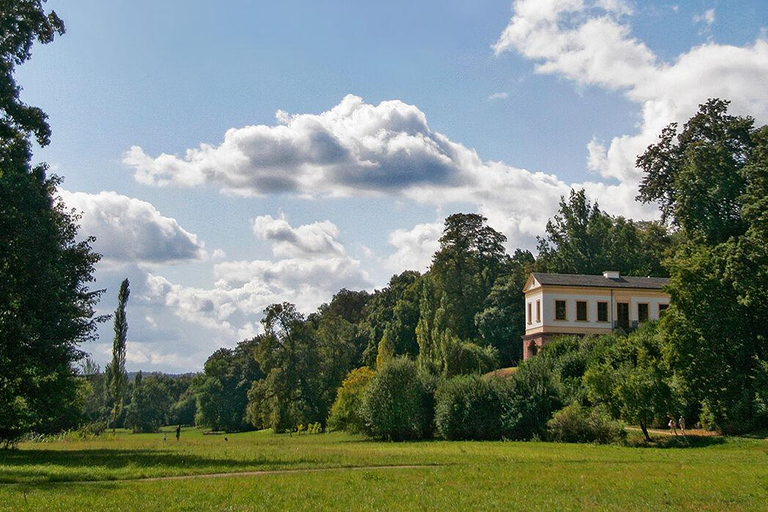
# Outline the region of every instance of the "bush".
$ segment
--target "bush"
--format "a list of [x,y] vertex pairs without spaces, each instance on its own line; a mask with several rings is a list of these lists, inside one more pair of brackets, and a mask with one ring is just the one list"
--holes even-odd
[[435,422],[437,432],[446,439],[453,440],[477,440],[500,439],[502,435],[501,413],[502,399],[499,392],[503,382],[499,379],[488,380],[475,376],[459,376],[445,381],[438,387],[436,395]]
[[364,422],[361,412],[361,408],[365,391],[376,372],[367,367],[361,367],[351,371],[343,382],[338,391],[336,399],[332,406],[328,420],[329,428],[355,433],[362,432],[364,428]]
[[364,394],[361,411],[365,424],[365,433],[373,437],[396,441],[427,437],[431,434],[432,418],[430,411],[431,398],[414,362],[402,356],[391,361],[378,371],[371,380]]
[[580,443],[594,442],[603,444],[626,439],[626,432],[621,424],[613,419],[605,412],[597,408],[585,408],[576,402],[555,413],[554,417],[547,423],[548,439],[557,442]]
[[562,391],[558,376],[554,373],[545,359],[541,357],[534,357],[520,365],[512,378],[512,386],[503,393],[501,419],[502,425],[502,435],[507,438],[524,440],[534,438],[544,438],[546,434],[546,426],[553,413],[562,407]]

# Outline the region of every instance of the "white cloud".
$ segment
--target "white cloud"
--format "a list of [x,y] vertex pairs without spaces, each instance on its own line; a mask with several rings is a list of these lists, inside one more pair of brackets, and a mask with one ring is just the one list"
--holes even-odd
[[693,17],[693,23],[702,23],[708,28],[712,26],[715,22],[716,18],[715,14],[715,10],[716,9],[712,8],[705,11],[704,13],[695,15]]
[[297,228],[292,228],[284,216],[276,219],[269,215],[256,217],[252,222],[254,233],[261,239],[271,241],[274,255],[280,257],[296,257],[316,255],[345,255],[344,246],[336,240],[339,235],[339,230],[334,224],[328,221],[304,225]]
[[497,100],[504,100],[509,98],[509,93],[505,92],[499,92],[489,95],[487,99],[490,101]]
[[222,191],[243,195],[257,195],[286,192],[316,196],[338,196],[399,191],[418,184],[451,182],[457,179],[455,152],[458,148],[446,138],[430,130],[424,114],[417,107],[398,101],[385,101],[376,106],[367,104],[359,97],[348,94],[337,107],[318,115],[304,114],[291,116],[281,111],[277,113],[278,126],[260,125],[228,130],[219,146],[201,144],[199,148],[188,149],[183,158],[165,154],[151,159],[140,147],[134,146],[125,155],[124,162],[134,168],[136,181],[157,185],[197,186],[206,183],[219,187]]
[[218,332],[229,339],[244,339],[259,331],[258,321],[264,309],[272,303],[286,301],[294,303],[300,310],[309,313],[328,300],[341,288],[358,289],[371,289],[374,285],[367,273],[361,269],[359,261],[347,256],[345,248],[338,240],[338,228],[328,221],[294,227],[283,217],[276,219],[270,216],[262,216],[253,221],[254,230],[258,237],[272,243],[275,255],[283,258],[276,261],[263,260],[222,262],[213,266],[214,282],[213,288],[196,288],[175,284],[158,274],[148,274],[147,281],[148,287],[147,300],[159,306],[168,307],[181,319]]
[[439,242],[443,229],[443,222],[418,224],[410,230],[397,230],[389,234],[389,244],[395,247],[396,251],[385,259],[384,263],[386,268],[399,273],[405,270],[416,270],[422,272],[426,271],[430,265],[432,257],[439,248]]
[[[633,186],[639,181],[640,173],[635,167],[636,157],[655,141],[662,128],[672,122],[682,123],[696,112],[698,105],[713,97],[732,100],[731,112],[741,115],[750,114],[761,123],[768,122],[768,97],[764,85],[768,80],[768,43],[760,38],[752,45],[740,47],[710,43],[693,48],[670,63],[662,62],[643,42],[631,37],[631,27],[623,20],[632,12],[625,2],[607,1],[586,2],[581,0],[517,0],[514,4],[514,15],[494,47],[495,52],[515,51],[537,63],[536,73],[562,75],[581,86],[589,85],[620,91],[641,109],[642,118],[638,133],[615,137],[608,146],[593,139],[588,146],[588,166],[608,178],[614,178]],[[702,14],[699,21],[710,25],[715,19],[714,9]]]
[[171,263],[187,260],[201,260],[206,258],[206,252],[203,244],[196,235],[183,229],[175,219],[164,216],[150,203],[111,192],[101,192],[97,194],[91,194],[60,189],[59,193],[66,206],[82,213],[80,236],[95,236],[94,250],[102,254],[105,262],[120,263],[148,263],[152,264]]

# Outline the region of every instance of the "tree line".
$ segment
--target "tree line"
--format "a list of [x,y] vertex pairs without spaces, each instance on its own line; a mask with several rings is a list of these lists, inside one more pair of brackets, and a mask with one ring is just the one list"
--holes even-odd
[[[114,358],[102,374],[80,348],[96,334],[95,306],[102,292],[90,288],[98,255],[91,250],[92,238],[77,241],[77,213],[66,210],[56,195],[57,176],[48,176],[45,164],[32,165],[32,140],[42,147],[50,142],[50,128],[42,111],[23,103],[13,76],[16,67],[30,58],[33,42],[47,43],[65,31],[60,17],[43,9],[43,0],[21,0],[0,5],[4,38],[0,48],[0,424],[0,442],[9,445],[26,432],[52,432],[86,423],[152,432],[164,423],[195,423],[217,429],[271,428],[279,433],[310,424],[363,430],[378,437],[403,438],[438,432],[449,439],[462,422],[443,415],[444,411],[497,411],[464,418],[489,418],[499,435],[523,438],[543,435],[550,421],[599,424],[611,432],[615,418],[638,423],[643,430],[678,412],[723,432],[741,432],[765,426],[768,410],[768,212],[768,127],[755,128],[752,117],[728,115],[728,101],[709,99],[682,128],[670,124],[636,162],[644,174],[637,199],[660,205],[661,222],[638,222],[606,213],[580,189],[561,199],[558,212],[548,223],[535,251],[505,251],[506,238],[475,213],[448,216],[438,248],[426,273],[407,271],[392,277],[387,286],[374,292],[342,290],[315,312],[305,316],[289,303],[272,304],[264,310],[262,334],[210,355],[201,374],[178,378],[137,375],[131,383],[124,370],[128,282],[124,283],[115,317]],[[520,363],[524,327],[523,284],[531,271],[596,274],[608,268],[629,275],[670,276],[671,306],[661,321],[630,335],[562,340],[546,348],[541,356],[521,364],[505,385],[471,377]]]

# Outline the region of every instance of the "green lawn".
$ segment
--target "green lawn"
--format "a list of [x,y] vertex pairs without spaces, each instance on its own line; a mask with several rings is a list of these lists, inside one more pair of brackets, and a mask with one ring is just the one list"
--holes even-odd
[[[504,442],[450,442],[378,443],[339,433],[293,436],[262,432],[205,437],[199,430],[185,429],[178,444],[169,429],[167,443],[158,435],[109,434],[94,442],[23,443],[17,451],[0,451],[0,510],[346,510],[381,510],[596,509],[768,510],[768,440],[708,438],[692,441],[697,446],[656,448]],[[264,474],[155,480],[145,478],[243,472],[268,471]]]

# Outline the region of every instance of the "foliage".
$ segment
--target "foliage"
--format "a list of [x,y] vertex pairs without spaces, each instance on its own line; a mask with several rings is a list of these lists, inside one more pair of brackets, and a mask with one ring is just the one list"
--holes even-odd
[[437,432],[447,440],[477,440],[502,439],[502,426],[501,419],[502,401],[505,396],[504,387],[510,385],[503,379],[485,379],[473,374],[473,376],[459,376],[445,380],[438,386],[435,399],[435,423]]
[[621,424],[612,419],[611,416],[597,407],[586,408],[577,402],[574,402],[554,414],[553,418],[547,423],[547,438],[556,442],[581,443],[598,443],[603,444],[626,440],[626,432]]
[[332,398],[326,402],[326,396],[331,393],[320,385],[320,357],[317,340],[311,327],[291,303],[269,305],[262,320],[266,333],[256,339],[256,358],[266,375],[263,381],[254,381],[248,394],[248,420],[257,428],[271,427],[275,432],[291,431],[296,425],[326,420]]
[[638,158],[638,164],[646,173],[639,192],[641,200],[658,202],[664,219],[679,229],[684,241],[669,262],[672,280],[668,289],[673,303],[662,324],[663,334],[670,342],[669,359],[676,383],[686,402],[701,404],[704,422],[724,432],[735,433],[754,428],[758,408],[760,361],[768,360],[768,331],[765,320],[768,310],[768,240],[766,198],[768,191],[768,127],[753,129],[753,118],[727,115],[728,101],[713,99],[700,106],[698,113],[687,122],[679,134],[674,124],[663,130],[659,141]]
[[118,306],[114,315],[114,334],[111,363],[107,365],[106,371],[109,388],[113,402],[112,412],[113,434],[115,430],[117,419],[121,412],[125,396],[128,379],[125,368],[126,356],[126,346],[128,326],[126,315],[126,306],[130,293],[129,280],[125,279],[121,284],[118,296]]
[[535,437],[541,439],[545,437],[547,423],[555,411],[562,407],[562,388],[557,374],[553,372],[548,361],[542,357],[535,357],[522,363],[512,377],[512,386],[504,400],[501,413],[502,429],[504,436],[511,439],[531,439]]
[[406,271],[398,275],[392,276],[387,286],[382,290],[376,291],[365,306],[363,318],[360,324],[361,334],[366,338],[366,346],[360,363],[375,368],[380,342],[386,337],[391,347],[393,354],[416,356],[419,349],[416,339],[416,326],[419,320],[420,280],[421,275],[414,271]]
[[193,387],[197,400],[197,414],[195,420],[197,424],[207,426],[215,430],[234,431],[248,429],[250,425],[246,418],[247,395],[253,381],[264,376],[254,357],[256,340],[247,340],[238,344],[234,350],[220,349],[210,356],[204,366],[204,372],[196,378]]
[[572,191],[568,200],[561,198],[558,213],[546,224],[546,237],[538,239],[538,256],[536,264],[539,271],[548,272],[598,275],[607,270],[617,270],[626,275],[631,275],[664,277],[668,275],[662,264],[665,252],[672,244],[672,239],[662,224],[646,222],[639,223],[619,217],[612,217],[600,209],[597,203],[591,204],[586,195],[585,190]]
[[430,410],[431,398],[414,362],[400,356],[379,369],[371,380],[364,394],[361,412],[365,422],[365,433],[373,437],[396,441],[429,437],[431,433],[433,417]]
[[446,219],[443,234],[440,240],[440,248],[434,255],[430,273],[434,280],[444,317],[441,331],[451,331],[455,336],[464,341],[476,340],[480,337],[474,320],[476,314],[481,311],[486,298],[497,278],[505,272],[509,258],[504,248],[505,236],[486,225],[486,218],[476,214],[453,214]]
[[168,413],[173,401],[167,390],[156,377],[142,378],[141,372],[135,377],[132,393],[131,400],[126,410],[126,427],[131,429],[136,433],[142,433],[157,432],[162,425],[168,424]]
[[494,347],[498,353],[498,364],[502,367],[507,367],[515,365],[522,359],[522,346],[521,339],[525,332],[525,305],[523,288],[528,277],[533,268],[534,258],[530,252],[517,249],[511,258],[509,268],[509,273],[499,276],[485,300],[484,308],[475,315],[475,322],[484,345]]
[[346,431],[352,433],[363,432],[365,424],[360,411],[365,391],[375,372],[366,366],[351,371],[343,382],[338,391],[337,397],[332,406],[328,420],[329,426],[333,429]]
[[675,399],[670,382],[671,374],[663,356],[665,344],[655,322],[648,322],[641,325],[639,329],[625,338],[618,338],[616,343],[609,349],[604,361],[589,368],[584,377],[589,397],[594,403],[603,404],[616,416],[633,423],[639,424],[647,441],[651,441],[646,428],[655,423],[664,423],[664,419],[669,415],[676,419],[680,413],[679,405]]

